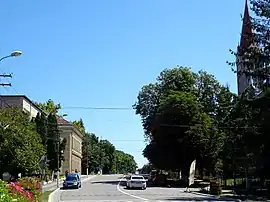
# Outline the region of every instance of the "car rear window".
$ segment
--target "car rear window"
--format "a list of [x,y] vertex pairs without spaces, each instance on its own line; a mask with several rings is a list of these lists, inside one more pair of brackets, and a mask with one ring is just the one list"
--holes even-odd
[[68,181],[77,181],[77,176],[73,175],[71,176],[67,176],[66,179]]
[[132,177],[132,179],[139,180],[143,180],[145,178],[141,177]]

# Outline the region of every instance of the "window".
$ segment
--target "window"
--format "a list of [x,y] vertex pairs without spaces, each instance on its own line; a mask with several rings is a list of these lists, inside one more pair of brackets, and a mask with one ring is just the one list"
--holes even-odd
[[137,180],[143,180],[145,178],[141,177],[132,177],[132,179]]

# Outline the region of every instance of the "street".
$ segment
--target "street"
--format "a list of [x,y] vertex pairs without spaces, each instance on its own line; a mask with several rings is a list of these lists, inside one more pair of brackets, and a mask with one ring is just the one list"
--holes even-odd
[[61,202],[110,202],[133,202],[148,201],[150,202],[154,201],[158,202],[167,201],[173,202],[174,201],[233,201],[235,200],[217,199],[216,198],[198,194],[184,192],[185,188],[169,188],[153,187],[149,187],[145,190],[127,190],[125,187],[125,182],[126,181],[122,180],[123,175],[104,175],[98,176],[90,180],[84,181],[81,189],[60,190],[58,196]]

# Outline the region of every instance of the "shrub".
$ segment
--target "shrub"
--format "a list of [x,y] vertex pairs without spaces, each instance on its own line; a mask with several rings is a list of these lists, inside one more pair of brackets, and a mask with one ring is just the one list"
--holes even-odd
[[17,182],[12,182],[9,184],[3,181],[0,181],[0,201],[3,202],[10,202],[14,201],[21,202],[36,202],[40,199],[41,193],[41,185],[38,179],[34,178],[23,178]]
[[42,191],[42,187],[40,182],[38,178],[28,177],[24,177],[26,178],[22,178],[18,181],[18,185],[19,185],[24,188],[25,191],[32,194],[32,201],[36,201],[40,198]]
[[0,201],[9,202],[13,201],[13,197],[10,195],[10,191],[8,186],[6,182],[0,180]]

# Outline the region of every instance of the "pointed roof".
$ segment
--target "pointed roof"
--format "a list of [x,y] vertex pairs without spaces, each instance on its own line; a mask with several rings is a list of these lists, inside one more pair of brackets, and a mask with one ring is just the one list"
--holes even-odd
[[62,117],[58,115],[56,115],[57,121],[59,125],[74,125]]
[[249,1],[245,0],[245,6],[243,20],[241,36],[240,43],[240,47],[244,48],[249,46],[251,44],[252,30],[251,18],[249,13],[248,2]]

